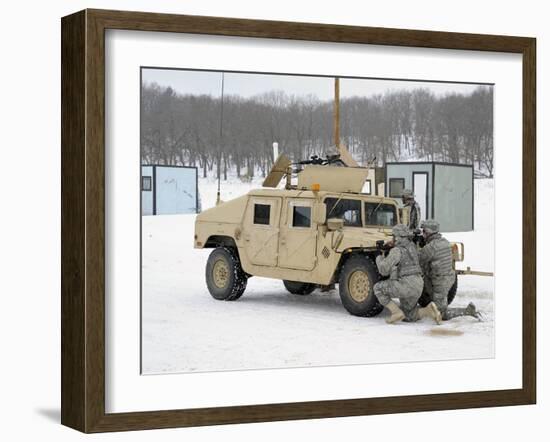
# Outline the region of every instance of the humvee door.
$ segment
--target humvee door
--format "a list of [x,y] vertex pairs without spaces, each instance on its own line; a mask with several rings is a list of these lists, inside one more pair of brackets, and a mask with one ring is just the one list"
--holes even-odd
[[277,259],[279,235],[279,222],[280,216],[281,198],[273,197],[267,198],[255,197],[251,197],[248,202],[247,209],[245,216],[243,237],[245,252],[251,263],[256,265],[277,266]]
[[316,255],[317,233],[317,227],[312,220],[313,208],[313,200],[296,198],[286,200],[285,205],[281,219],[281,228],[279,242],[279,258],[278,263],[279,267],[295,269],[311,270],[315,267],[317,260]]

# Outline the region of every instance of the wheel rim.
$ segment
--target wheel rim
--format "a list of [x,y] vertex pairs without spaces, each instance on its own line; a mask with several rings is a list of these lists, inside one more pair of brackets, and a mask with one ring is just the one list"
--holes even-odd
[[370,281],[366,272],[358,270],[351,274],[348,283],[348,291],[350,295],[354,301],[359,303],[363,302],[367,299],[369,295],[370,285]]
[[218,259],[214,264],[212,272],[213,280],[214,284],[219,288],[224,288],[227,286],[229,279],[229,267],[226,261],[222,259]]

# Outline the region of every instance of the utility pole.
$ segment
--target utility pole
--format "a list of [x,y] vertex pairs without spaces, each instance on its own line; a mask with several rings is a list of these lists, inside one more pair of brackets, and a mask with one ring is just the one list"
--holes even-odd
[[221,93],[221,103],[220,118],[219,137],[217,173],[218,182],[217,185],[217,194],[216,205],[220,204],[220,191],[221,169],[222,143],[223,137],[223,116],[224,94],[224,72],[222,72]]
[[333,115],[334,121],[334,143],[337,149],[339,148],[340,144],[340,95],[339,78],[335,76],[334,93],[334,111]]
[[337,151],[340,155],[340,158],[345,165],[349,167],[359,167],[359,165],[354,159],[344,144],[340,142],[340,88],[339,77],[335,77],[334,96],[334,110],[333,114],[334,118],[334,143]]

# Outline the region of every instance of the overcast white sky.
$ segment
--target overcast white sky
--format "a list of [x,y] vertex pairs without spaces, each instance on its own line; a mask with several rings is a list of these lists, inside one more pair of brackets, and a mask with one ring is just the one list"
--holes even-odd
[[[239,95],[245,98],[275,90],[283,90],[286,94],[301,96],[312,94],[316,96],[321,100],[331,100],[334,95],[334,78],[326,77],[304,76],[272,74],[226,73],[224,81],[224,94],[231,95]],[[179,93],[196,95],[205,94],[215,96],[221,96],[221,72],[144,68],[142,72],[142,82],[147,83],[156,83],[162,86],[169,86]],[[368,79],[357,79],[341,78],[340,83],[340,94],[341,98],[353,96],[368,96],[383,93],[390,90],[425,88],[431,90],[437,95],[442,95],[449,92],[466,93],[472,92],[479,85],[471,84],[448,83]]]

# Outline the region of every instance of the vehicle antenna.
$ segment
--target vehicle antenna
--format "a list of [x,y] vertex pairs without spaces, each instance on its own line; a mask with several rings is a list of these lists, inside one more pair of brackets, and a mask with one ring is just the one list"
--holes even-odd
[[221,173],[221,156],[223,133],[223,117],[224,95],[224,72],[222,72],[221,95],[220,123],[219,132],[218,160],[217,171],[217,175],[218,180],[217,187],[217,194],[216,205],[220,204],[220,195]]

